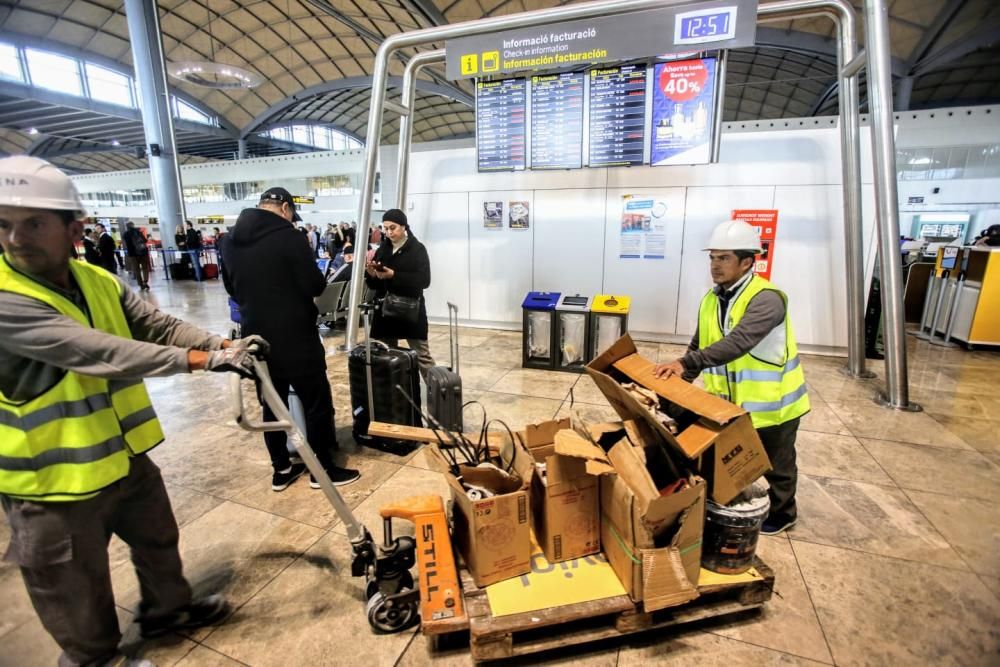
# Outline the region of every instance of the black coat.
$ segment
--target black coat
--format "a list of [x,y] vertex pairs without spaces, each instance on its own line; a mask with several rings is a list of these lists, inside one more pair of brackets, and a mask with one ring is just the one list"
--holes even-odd
[[98,248],[100,255],[100,265],[111,273],[117,274],[116,249],[117,247],[115,241],[109,233],[105,232],[98,238]]
[[317,367],[325,368],[325,351],[318,334],[317,325],[318,312],[313,299],[324,291],[326,283],[305,237],[293,225],[277,214],[262,209],[253,208],[242,211],[232,231],[225,236],[221,244],[223,278],[226,289],[239,305],[243,335],[256,334],[263,336],[271,345],[269,364],[275,376],[289,378],[305,375]]
[[99,252],[96,245],[91,239],[84,237],[83,241],[84,247],[84,256],[86,261],[90,264],[100,266],[102,265]]
[[382,263],[395,272],[393,278],[386,280],[381,280],[365,274],[368,285],[374,289],[377,297],[384,297],[388,292],[402,296],[416,297],[420,299],[420,310],[418,322],[414,324],[383,318],[379,310],[376,311],[372,327],[373,339],[404,339],[408,338],[426,340],[428,336],[428,323],[423,290],[429,288],[431,281],[431,275],[429,259],[425,246],[411,236],[397,253],[393,254],[391,242],[386,238],[376,251],[374,261]]

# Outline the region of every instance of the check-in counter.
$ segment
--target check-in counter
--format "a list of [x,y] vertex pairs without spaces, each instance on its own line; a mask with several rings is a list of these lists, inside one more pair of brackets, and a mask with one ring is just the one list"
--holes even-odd
[[[963,342],[970,347],[977,345],[1000,345],[1000,248],[978,247],[962,248],[961,264],[964,281],[957,283],[959,303],[953,312],[954,321],[951,325],[951,337]],[[944,312],[952,312],[952,302],[955,291],[953,287],[948,292]],[[953,272],[954,277],[960,272]]]

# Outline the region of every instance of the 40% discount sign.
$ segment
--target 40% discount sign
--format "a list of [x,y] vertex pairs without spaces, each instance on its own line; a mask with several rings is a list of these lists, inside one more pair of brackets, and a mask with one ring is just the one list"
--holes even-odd
[[665,97],[675,102],[688,102],[699,96],[708,82],[709,74],[708,66],[703,59],[696,59],[663,64],[658,83]]

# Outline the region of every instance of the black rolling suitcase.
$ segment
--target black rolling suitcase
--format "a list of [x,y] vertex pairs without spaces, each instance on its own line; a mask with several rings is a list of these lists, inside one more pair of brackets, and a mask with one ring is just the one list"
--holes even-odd
[[[419,370],[417,356],[414,350],[390,348],[383,343],[371,340],[369,314],[367,308],[363,314],[366,332],[366,343],[355,346],[349,353],[348,366],[353,419],[353,438],[359,444],[398,455],[407,455],[420,446],[416,443],[368,435],[368,426],[371,420],[417,427],[421,424]],[[416,409],[398,389],[397,385],[401,386],[410,396],[417,407]]]
[[459,354],[457,337],[458,314],[456,305],[448,302],[449,320],[449,344],[451,361],[449,366],[437,366],[430,369],[427,375],[427,411],[444,429],[461,432],[463,428],[462,411],[463,406],[462,395],[462,382],[459,372]]

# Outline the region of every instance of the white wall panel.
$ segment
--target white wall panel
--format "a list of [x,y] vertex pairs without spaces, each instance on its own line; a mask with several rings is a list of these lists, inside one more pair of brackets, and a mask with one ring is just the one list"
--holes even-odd
[[[684,220],[685,188],[648,188],[641,190],[612,189],[608,191],[606,207],[604,273],[603,293],[628,295],[632,298],[629,327],[634,332],[671,332],[675,330]],[[665,205],[666,259],[620,259],[620,236],[623,196],[629,194],[654,197]]]
[[[512,323],[521,321],[521,304],[527,292],[532,291],[532,259],[534,255],[534,197],[531,191],[470,192],[468,204],[471,285],[469,310],[459,315],[474,320]],[[531,226],[528,230],[510,230],[508,224],[509,205],[511,201],[527,201],[532,215]],[[483,203],[487,201],[502,201],[504,206],[504,229],[483,229]]]
[[451,301],[459,307],[461,313],[469,313],[469,289],[470,285],[468,223],[468,193],[446,193],[416,195],[412,196],[413,208],[407,212],[408,220],[416,236],[427,248],[430,260],[432,279],[430,289],[425,292],[428,317],[447,318],[447,302]]
[[589,295],[599,293],[602,288],[604,256],[605,190],[536,190],[531,220],[534,231],[533,290]]
[[[707,253],[703,251],[713,228],[721,222],[731,219],[732,209],[773,209],[774,187],[689,187],[687,193],[677,319],[675,334],[692,335],[697,328],[698,310],[702,298],[712,284]],[[779,211],[777,262],[781,261],[781,240],[782,212]]]

